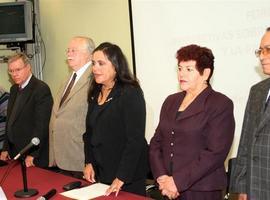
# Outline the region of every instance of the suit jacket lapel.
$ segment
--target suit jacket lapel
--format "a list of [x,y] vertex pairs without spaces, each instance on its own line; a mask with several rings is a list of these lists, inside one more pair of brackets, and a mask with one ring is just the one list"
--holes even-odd
[[269,122],[270,116],[270,106],[269,104],[265,111],[265,105],[269,89],[270,83],[270,81],[269,81],[264,85],[263,85],[259,92],[261,92],[260,93],[257,98],[258,98],[257,100],[259,101],[260,105],[260,111],[258,113],[260,120],[259,119],[258,131],[260,131],[260,129],[264,127],[267,122]]
[[61,85],[59,90],[58,91],[54,100],[54,104],[53,108],[55,112],[56,111],[59,109],[60,102],[66,86],[67,86],[68,83],[70,79],[70,76],[73,74],[71,74],[66,81],[64,81]]
[[86,84],[88,84],[91,77],[91,73],[90,68],[89,66],[84,73],[80,78],[72,89],[69,95],[66,100],[67,101],[74,95]]
[[[110,104],[114,102],[121,94],[121,87],[116,84],[110,93],[107,99],[103,105],[102,106],[101,110],[98,114],[96,118],[97,119],[103,112],[105,110],[110,106]],[[90,113],[91,111],[97,103],[98,94],[94,97],[92,97],[92,101],[90,102],[89,107]]]
[[18,86],[12,86],[10,93],[10,97],[8,102],[7,115],[7,123],[9,124],[13,123],[14,120],[10,121],[11,119],[11,114],[13,110],[14,106],[14,105],[18,91]]
[[[28,84],[23,90],[21,94],[20,101],[16,102],[17,106],[17,109],[11,112],[14,112],[14,116],[12,122],[8,122],[11,124],[15,121],[16,121],[16,120],[22,111],[24,107],[25,103],[26,104],[32,93],[32,89],[34,85],[35,80],[35,76],[34,78],[33,74]],[[16,94],[18,94],[18,86],[16,89]]]
[[[91,77],[90,65],[77,82],[71,90],[70,93],[66,99],[63,103],[61,107],[61,108],[65,106],[65,104],[69,101],[71,97],[77,93],[85,84],[89,84],[88,80],[89,81]],[[67,85],[70,78],[71,77],[69,77],[66,82],[62,87],[59,92],[58,97],[55,103],[57,106],[58,109],[64,91],[66,86]]]
[[[205,102],[208,96],[212,91],[212,90],[211,86],[208,86],[205,90],[200,93],[194,100],[176,119],[177,120],[181,120],[190,117],[199,113],[203,111],[204,110]],[[176,109],[177,111],[184,98],[180,98],[182,99],[182,101],[178,102],[178,108]]]

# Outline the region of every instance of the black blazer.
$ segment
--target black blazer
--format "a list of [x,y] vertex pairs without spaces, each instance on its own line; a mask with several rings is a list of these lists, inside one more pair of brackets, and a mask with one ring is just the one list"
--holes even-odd
[[[51,112],[53,101],[52,95],[50,90],[47,84],[39,80],[32,75],[32,76],[28,84],[22,91],[18,91],[18,85],[16,84],[11,87],[10,92],[10,98],[8,104],[7,114],[6,133],[6,141],[5,139],[3,150],[8,150],[11,157],[13,157],[30,142],[33,137],[37,137],[40,139],[40,143],[38,147],[32,149],[28,154],[34,157],[34,164],[41,167],[48,167],[48,129]],[[20,93],[20,100],[15,108],[14,104],[19,93]],[[14,112],[12,117],[11,119],[11,113]]]
[[90,101],[86,121],[86,133],[84,134],[85,152],[86,163],[90,163],[94,166],[97,178],[101,182],[109,184],[117,177],[126,184],[131,184],[135,181],[145,179],[148,167],[147,166],[147,143],[145,139],[145,120],[146,114],[144,97],[141,88],[136,88],[132,86],[127,86],[124,88],[116,84],[115,86],[109,95],[106,102],[102,106],[101,110],[96,117],[94,123],[90,123],[90,119],[94,106],[97,106],[97,95],[92,97]]

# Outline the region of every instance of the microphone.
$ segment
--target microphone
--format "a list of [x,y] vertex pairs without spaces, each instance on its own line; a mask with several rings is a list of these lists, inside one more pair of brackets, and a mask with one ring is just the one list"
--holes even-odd
[[33,138],[32,138],[31,142],[20,151],[14,158],[14,160],[16,160],[22,156],[24,154],[31,148],[34,146],[35,146],[39,145],[40,141],[39,138],[35,137]]
[[55,195],[57,191],[55,190],[57,189],[52,189],[50,190],[44,195],[36,199],[39,200],[48,200]]

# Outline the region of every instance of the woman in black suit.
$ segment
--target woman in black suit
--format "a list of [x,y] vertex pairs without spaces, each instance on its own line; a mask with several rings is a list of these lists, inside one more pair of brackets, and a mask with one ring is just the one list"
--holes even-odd
[[91,182],[98,181],[102,183],[109,184],[110,188],[106,192],[106,196],[113,192],[117,195],[120,189],[137,194],[145,195],[145,181],[147,170],[147,143],[145,139],[145,120],[146,114],[144,97],[138,82],[130,73],[127,61],[120,48],[116,45],[107,42],[99,45],[93,52],[92,64],[93,80],[90,84],[88,98],[89,104],[86,122],[86,133],[84,134],[85,160],[86,166],[84,170],[84,175],[85,179]]

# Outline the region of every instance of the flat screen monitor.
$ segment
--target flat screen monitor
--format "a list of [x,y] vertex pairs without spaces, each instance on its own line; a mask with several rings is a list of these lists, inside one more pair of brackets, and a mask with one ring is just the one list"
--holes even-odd
[[32,2],[28,1],[20,1],[18,2],[14,2],[0,3],[0,44],[16,43],[21,42],[28,42],[33,41],[33,9]]

